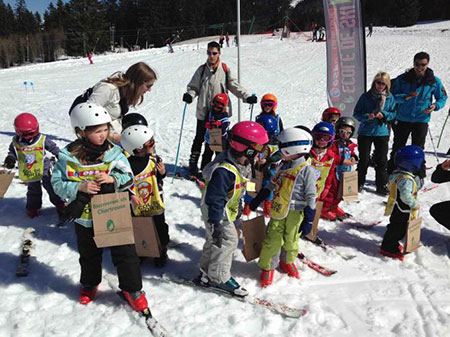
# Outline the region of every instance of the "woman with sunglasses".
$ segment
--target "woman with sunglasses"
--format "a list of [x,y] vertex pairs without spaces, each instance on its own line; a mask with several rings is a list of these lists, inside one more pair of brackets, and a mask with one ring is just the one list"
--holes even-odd
[[107,78],[99,82],[94,86],[88,89],[81,95],[75,99],[69,111],[69,115],[75,106],[81,103],[87,102],[96,104],[106,109],[110,115],[112,120],[111,124],[112,128],[110,132],[109,139],[116,143],[120,142],[120,134],[122,130],[121,122],[123,117],[128,111],[130,106],[140,105],[143,101],[145,93],[150,91],[157,78],[156,72],[144,62],[139,62],[129,67],[126,72],[116,72]]
[[367,171],[370,160],[371,146],[374,145],[375,149],[375,154],[374,158],[376,175],[376,193],[384,196],[388,194],[388,190],[386,186],[388,181],[387,162],[389,135],[388,123],[395,119],[396,114],[395,109],[395,100],[390,90],[391,83],[389,75],[384,72],[379,72],[373,79],[370,90],[361,95],[355,107],[353,116],[360,122],[358,133],[358,146],[360,159],[358,163],[358,189],[361,192],[365,183]]

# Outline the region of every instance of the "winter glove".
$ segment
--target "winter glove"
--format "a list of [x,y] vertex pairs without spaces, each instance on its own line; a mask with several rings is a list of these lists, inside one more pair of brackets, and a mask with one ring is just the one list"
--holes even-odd
[[187,92],[185,93],[184,93],[183,97],[183,101],[189,104],[192,103],[193,99],[191,95]]
[[250,203],[250,209],[253,211],[255,211],[263,200],[267,199],[270,195],[271,191],[268,189],[265,188],[261,190],[257,195]]
[[15,157],[10,155],[6,157],[3,166],[6,167],[8,169],[13,169],[15,166],[16,161]]
[[316,209],[312,209],[308,206],[307,205],[303,211],[304,213],[304,217],[299,229],[299,233],[302,232],[303,237],[307,235],[311,232],[312,228],[312,224],[315,216]]
[[222,226],[220,222],[218,223],[211,223],[212,228],[213,232],[212,231],[213,244],[219,248],[221,248],[222,244]]
[[246,98],[246,102],[249,104],[256,104],[257,102],[257,96],[254,94]]
[[100,185],[100,192],[99,190],[98,194],[104,194],[113,193],[115,192],[115,188],[114,183],[105,183]]
[[63,210],[61,216],[61,220],[65,221],[66,222],[72,222],[77,219],[80,218],[86,205],[90,202],[90,198],[89,194],[82,192],[78,192],[77,195],[76,199],[66,206]]

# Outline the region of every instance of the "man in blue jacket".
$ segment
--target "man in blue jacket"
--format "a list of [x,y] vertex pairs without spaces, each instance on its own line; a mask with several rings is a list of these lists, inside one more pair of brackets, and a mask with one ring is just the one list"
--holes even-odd
[[428,53],[424,52],[419,52],[414,57],[414,67],[396,78],[391,91],[398,106],[397,121],[394,129],[394,142],[388,166],[388,174],[392,173],[394,166],[394,155],[398,149],[406,145],[409,135],[412,134],[412,145],[416,145],[424,148],[426,136],[428,131],[428,125],[432,111],[437,111],[444,107],[447,99],[447,94],[441,81],[428,66],[430,57]]

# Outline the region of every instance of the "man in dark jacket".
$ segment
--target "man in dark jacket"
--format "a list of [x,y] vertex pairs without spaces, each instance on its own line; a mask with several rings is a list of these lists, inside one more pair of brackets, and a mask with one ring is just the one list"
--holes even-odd
[[[435,219],[438,222],[445,227],[450,230],[450,201],[445,201],[438,203],[434,204],[430,209],[430,213]],[[431,178],[432,182],[441,183],[450,181],[450,159],[446,159],[442,164],[438,165],[436,169],[433,173]]]

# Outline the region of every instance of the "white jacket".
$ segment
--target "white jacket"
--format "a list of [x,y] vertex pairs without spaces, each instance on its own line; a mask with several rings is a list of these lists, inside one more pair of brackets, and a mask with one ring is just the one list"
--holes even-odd
[[114,85],[109,83],[103,82],[99,82],[93,87],[93,91],[89,98],[87,102],[93,103],[103,107],[108,111],[111,117],[112,121],[111,125],[113,129],[111,133],[121,133],[122,129],[121,118],[121,109],[119,104],[120,100],[120,93],[118,88]]

